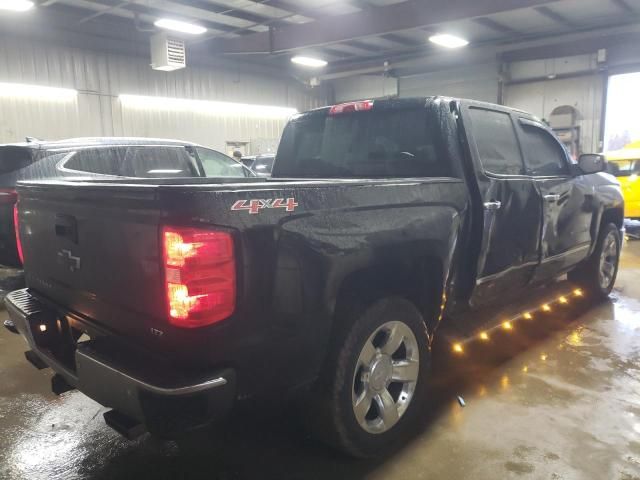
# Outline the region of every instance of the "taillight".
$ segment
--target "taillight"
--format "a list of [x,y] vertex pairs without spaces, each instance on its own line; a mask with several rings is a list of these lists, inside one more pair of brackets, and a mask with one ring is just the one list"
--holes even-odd
[[22,246],[20,238],[19,230],[18,211],[18,204],[14,203],[13,209],[14,225],[15,234],[16,238],[16,242],[18,254],[21,264],[24,264],[24,259]]
[[366,100],[364,101],[352,102],[335,105],[331,107],[329,111],[329,115],[335,115],[345,113],[355,112],[360,111],[368,111],[372,109],[374,104],[373,100]]
[[13,189],[8,189],[0,188],[0,204],[15,204],[17,200],[17,192]]
[[230,234],[226,232],[186,227],[163,227],[161,234],[163,249],[163,261],[165,273],[165,287],[168,304],[169,322],[180,327],[193,328],[209,325],[228,318],[235,310],[236,288],[236,272],[233,240]]

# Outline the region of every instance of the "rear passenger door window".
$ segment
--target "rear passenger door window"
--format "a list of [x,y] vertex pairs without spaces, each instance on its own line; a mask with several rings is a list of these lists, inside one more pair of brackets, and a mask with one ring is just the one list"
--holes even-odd
[[247,171],[242,163],[235,160],[219,152],[209,149],[200,147],[196,147],[197,153],[202,165],[206,177],[247,177]]
[[559,142],[547,131],[541,126],[527,120],[520,120],[522,128],[521,140],[527,166],[529,173],[535,176],[564,176],[569,175],[569,167],[566,152]]
[[490,174],[501,175],[524,175],[524,166],[513,123],[509,114],[502,112],[480,108],[470,107],[469,112],[472,123],[472,131],[484,171]]
[[124,149],[115,147],[107,147],[103,148],[88,148],[78,150],[70,154],[70,156],[62,166],[62,170],[67,170],[106,175],[120,175],[120,170],[124,154]]
[[126,176],[145,178],[178,178],[199,176],[195,164],[195,158],[187,152],[187,149],[182,146],[134,146],[126,148],[126,154],[123,161],[122,174]]

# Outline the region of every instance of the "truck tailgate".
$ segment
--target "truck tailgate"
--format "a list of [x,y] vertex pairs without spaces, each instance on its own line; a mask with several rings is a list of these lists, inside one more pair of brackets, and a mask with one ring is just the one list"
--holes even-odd
[[125,335],[139,336],[148,331],[155,318],[161,317],[166,309],[162,287],[159,244],[159,221],[161,213],[154,188],[149,186],[121,188],[108,185],[69,188],[63,184],[21,188],[19,203],[20,236],[25,258],[26,281],[29,288],[79,314],[98,321],[106,328]]

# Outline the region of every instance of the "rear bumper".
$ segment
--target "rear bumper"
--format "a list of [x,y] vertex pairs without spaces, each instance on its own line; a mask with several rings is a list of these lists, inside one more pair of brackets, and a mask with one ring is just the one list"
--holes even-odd
[[[150,432],[167,437],[208,425],[226,414],[233,406],[236,390],[235,372],[231,369],[222,369],[206,374],[180,371],[162,360],[141,352],[117,346],[109,338],[91,337],[90,341],[75,343],[65,315],[46,305],[31,294],[26,288],[10,293],[4,300],[10,317],[19,333],[23,336],[33,352],[69,384],[96,401],[142,423]],[[41,325],[45,326],[45,332],[40,331]]]

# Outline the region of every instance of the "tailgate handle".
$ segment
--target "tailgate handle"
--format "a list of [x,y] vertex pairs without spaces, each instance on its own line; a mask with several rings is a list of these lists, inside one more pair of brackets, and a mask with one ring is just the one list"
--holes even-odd
[[77,222],[76,218],[70,215],[58,214],[56,216],[55,231],[56,235],[61,237],[65,237],[77,244],[78,242],[77,226]]

